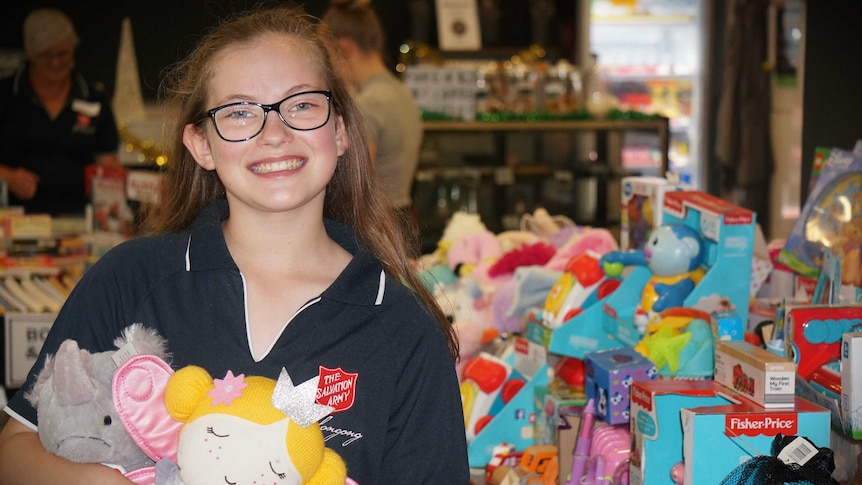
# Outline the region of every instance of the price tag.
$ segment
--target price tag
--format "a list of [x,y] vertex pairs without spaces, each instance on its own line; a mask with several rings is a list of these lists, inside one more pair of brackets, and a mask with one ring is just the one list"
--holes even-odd
[[802,467],[815,456],[816,456],[819,450],[808,441],[801,437],[796,437],[793,441],[784,447],[778,455],[779,459],[786,464],[797,464]]

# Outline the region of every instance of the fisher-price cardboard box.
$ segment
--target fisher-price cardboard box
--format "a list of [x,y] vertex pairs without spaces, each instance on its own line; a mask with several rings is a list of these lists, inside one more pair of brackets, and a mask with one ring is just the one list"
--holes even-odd
[[777,435],[806,437],[818,447],[830,447],[831,414],[829,410],[798,397],[793,408],[783,409],[767,409],[740,396],[738,404],[683,408],[681,413],[684,441],[685,484],[716,485],[742,463],[755,456],[770,456],[773,442]]
[[671,472],[675,465],[681,464],[683,460],[683,431],[680,416],[680,410],[687,407],[707,406],[734,403],[728,396],[732,394],[724,387],[712,380],[655,380],[634,382],[631,391],[631,418],[630,427],[632,439],[632,453],[629,470],[629,485],[672,484]]
[[666,192],[664,196],[664,224],[682,223],[698,231],[706,250],[704,264],[707,270],[703,278],[685,299],[685,306],[711,313],[734,312],[743,323],[748,321],[755,236],[756,213],[705,192],[692,190]]
[[656,365],[631,347],[621,347],[616,349],[612,349],[588,353],[584,358],[586,395],[588,400],[593,399],[595,404],[597,417],[612,425],[628,423],[630,419],[630,388],[635,381],[651,380],[656,378],[658,373]]
[[669,191],[682,190],[691,187],[686,184],[674,182],[665,177],[653,176],[629,176],[622,179],[621,199],[620,250],[642,249],[652,230],[662,224],[663,216],[662,210],[664,194]]

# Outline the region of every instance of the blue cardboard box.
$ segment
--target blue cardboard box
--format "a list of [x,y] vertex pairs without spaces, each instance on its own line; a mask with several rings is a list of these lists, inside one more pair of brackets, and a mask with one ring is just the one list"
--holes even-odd
[[657,373],[656,366],[649,360],[631,347],[621,347],[586,354],[584,361],[585,369],[585,383],[587,399],[594,399],[597,417],[612,425],[629,423],[630,389],[633,382],[656,379]]
[[801,398],[797,398],[795,407],[787,409],[768,409],[740,397],[740,403],[681,409],[684,439],[685,483],[701,485],[717,485],[738,466],[754,456],[770,455],[774,439],[779,433],[785,436],[801,436],[809,439],[817,448],[830,446],[831,416],[830,411]]
[[671,484],[671,469],[683,461],[683,430],[679,410],[688,407],[728,404],[734,402],[724,396],[729,392],[723,386],[712,380],[657,380],[634,382],[631,392],[631,421],[632,453],[629,470],[629,485]]

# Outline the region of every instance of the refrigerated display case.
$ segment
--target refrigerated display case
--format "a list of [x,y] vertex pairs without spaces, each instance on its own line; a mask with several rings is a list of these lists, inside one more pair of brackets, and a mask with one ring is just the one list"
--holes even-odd
[[[698,188],[706,188],[706,150],[701,136],[706,107],[705,84],[706,66],[705,17],[707,11],[704,0],[592,0],[589,7],[589,49],[596,57],[596,72],[600,88],[616,97],[621,108],[660,114],[670,119],[670,136],[669,169]],[[642,158],[637,147],[642,145],[637,139],[623,141],[631,150],[624,149],[623,164],[630,167],[636,167]]]

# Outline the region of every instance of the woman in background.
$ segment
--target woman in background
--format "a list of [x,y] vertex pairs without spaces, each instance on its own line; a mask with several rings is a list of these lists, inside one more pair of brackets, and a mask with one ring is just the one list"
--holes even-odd
[[3,148],[0,158],[0,178],[8,187],[10,204],[23,206],[27,213],[46,213],[57,216],[64,215],[83,216],[87,202],[85,179],[85,167],[94,163],[102,166],[119,167],[118,151],[118,133],[111,106],[102,93],[86,80],[75,67],[75,51],[79,40],[71,20],[61,10],[45,8],[32,11],[25,19],[23,27],[26,61],[13,76],[0,81],[0,144]]

